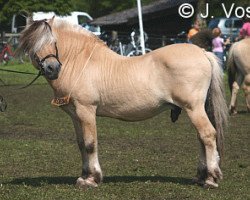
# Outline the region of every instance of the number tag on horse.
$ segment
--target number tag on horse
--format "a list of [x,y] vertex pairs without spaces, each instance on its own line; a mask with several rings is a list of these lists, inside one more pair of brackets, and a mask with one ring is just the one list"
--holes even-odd
[[66,97],[58,98],[54,98],[51,102],[52,105],[60,107],[61,106],[69,104],[70,98],[69,96],[64,96]]

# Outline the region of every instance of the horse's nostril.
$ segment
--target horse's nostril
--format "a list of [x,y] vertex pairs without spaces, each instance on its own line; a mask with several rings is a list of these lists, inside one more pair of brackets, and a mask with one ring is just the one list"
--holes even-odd
[[48,65],[47,68],[48,71],[51,72],[53,71],[53,67],[50,65]]

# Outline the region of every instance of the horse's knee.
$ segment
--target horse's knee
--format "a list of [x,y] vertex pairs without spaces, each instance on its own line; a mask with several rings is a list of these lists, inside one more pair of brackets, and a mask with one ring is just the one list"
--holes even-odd
[[95,147],[95,143],[94,142],[90,142],[90,143],[85,144],[86,153],[89,154],[90,154],[94,153],[96,148]]

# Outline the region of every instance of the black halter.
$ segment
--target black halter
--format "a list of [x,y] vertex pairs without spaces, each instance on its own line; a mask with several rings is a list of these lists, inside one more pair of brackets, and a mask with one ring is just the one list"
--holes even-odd
[[45,74],[44,65],[43,65],[46,59],[53,57],[54,58],[57,60],[60,66],[62,65],[59,59],[58,53],[58,49],[55,41],[55,46],[56,54],[54,55],[55,54],[50,54],[46,56],[40,60],[40,59],[35,52],[34,57],[34,58],[37,63],[39,67],[39,71],[36,77],[28,84],[20,88],[21,89],[22,89],[26,88],[34,83],[40,76]]
[[54,55],[55,54],[50,54],[46,56],[40,60],[40,59],[35,52],[34,57],[34,58],[37,63],[39,67],[39,71],[40,75],[44,75],[44,64],[45,60],[52,57],[56,59],[60,65],[60,66],[62,65],[59,59],[58,53],[58,49],[55,41],[55,46],[56,54]]

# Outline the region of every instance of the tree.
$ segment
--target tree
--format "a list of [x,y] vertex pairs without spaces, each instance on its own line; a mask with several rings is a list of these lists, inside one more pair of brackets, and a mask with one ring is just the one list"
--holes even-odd
[[[137,6],[137,1],[135,0],[117,1],[119,0],[74,0],[70,2],[73,4],[73,7],[75,10],[82,9],[82,11],[88,12],[94,18],[109,14],[127,9],[132,8]],[[149,3],[155,1],[153,0],[142,0],[142,4],[145,5]]]
[[[67,14],[72,11],[82,11],[87,12],[93,17],[97,17],[109,14],[115,12],[134,7],[136,6],[136,0],[116,1],[118,0],[70,0],[72,1],[66,0],[38,0],[40,1],[34,0],[0,0],[0,30],[10,29],[12,16],[21,12],[30,13],[38,11],[45,11],[43,12],[53,11],[57,14],[62,15]],[[152,0],[142,0],[142,4],[145,5],[154,1]]]
[[54,11],[55,13],[63,15],[68,13],[72,10],[72,6],[71,1],[65,0],[39,0],[41,1],[33,0],[0,0],[0,29],[2,30],[6,30],[7,26],[9,29],[11,22],[12,16],[21,12],[30,13],[37,11]]

